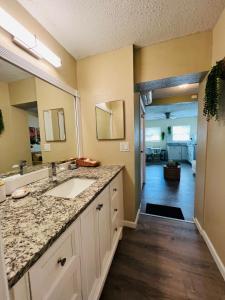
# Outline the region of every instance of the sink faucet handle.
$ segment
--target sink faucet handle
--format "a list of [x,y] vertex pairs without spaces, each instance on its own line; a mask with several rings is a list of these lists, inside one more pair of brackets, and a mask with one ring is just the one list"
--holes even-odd
[[52,182],[53,181],[56,179],[57,172],[56,170],[57,166],[56,162],[50,162],[49,165],[49,178]]
[[19,163],[20,175],[23,175],[24,174],[24,170],[23,170],[26,165],[27,160],[26,162],[26,160],[21,160]]
[[25,160],[20,160],[19,166],[26,166],[27,161]]

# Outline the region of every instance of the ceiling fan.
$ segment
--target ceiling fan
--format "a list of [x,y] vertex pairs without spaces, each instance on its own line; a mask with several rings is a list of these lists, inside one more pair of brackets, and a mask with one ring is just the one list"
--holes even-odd
[[176,119],[176,118],[175,114],[174,116],[172,112],[165,112],[164,114],[163,112],[159,118],[160,119],[173,119],[171,120]]

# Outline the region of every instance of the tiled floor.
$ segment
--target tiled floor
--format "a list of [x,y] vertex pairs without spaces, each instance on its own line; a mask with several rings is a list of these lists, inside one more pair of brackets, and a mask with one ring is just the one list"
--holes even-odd
[[163,176],[163,163],[152,163],[146,166],[146,182],[143,189],[142,198],[142,202],[141,211],[145,212],[146,203],[150,203],[166,205],[170,206],[181,207],[185,220],[193,221],[194,209],[194,204],[195,182],[195,178],[192,173],[191,165],[187,163],[181,163],[181,177],[180,182],[166,181]]

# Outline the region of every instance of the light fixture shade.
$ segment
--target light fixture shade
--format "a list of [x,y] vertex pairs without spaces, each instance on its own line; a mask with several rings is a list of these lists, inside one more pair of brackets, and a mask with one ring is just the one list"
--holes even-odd
[[42,57],[50,63],[57,68],[61,66],[61,59],[55,54],[47,47],[40,41],[37,38],[35,47],[33,48],[34,52],[38,54],[38,55]]
[[13,41],[18,45],[25,49],[36,57],[45,59],[47,61],[55,67],[57,68],[61,66],[62,65],[61,60],[60,58],[47,47],[38,39],[37,39],[35,35],[31,33],[22,25],[16,20],[1,8],[0,9],[0,27],[1,27],[13,36]]
[[0,9],[0,26],[9,33],[13,36],[19,41],[24,44],[27,48],[31,48],[35,46],[35,36],[31,33],[23,26],[6,12],[1,8]]

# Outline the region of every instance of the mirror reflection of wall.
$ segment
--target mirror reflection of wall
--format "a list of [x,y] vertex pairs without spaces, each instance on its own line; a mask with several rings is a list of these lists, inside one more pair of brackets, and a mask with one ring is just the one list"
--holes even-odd
[[124,102],[121,100],[115,100],[117,101],[113,101],[96,104],[95,110],[96,112],[96,125],[97,139],[102,140],[120,139],[124,139],[125,138],[124,127]]
[[[18,167],[13,169],[13,166],[18,165],[20,161],[25,160],[28,166],[24,172],[29,172],[42,165],[52,161],[61,161],[76,156],[76,140],[75,125],[74,97],[50,84],[14,66],[7,62],[0,60],[0,109],[1,113],[0,124],[0,128],[4,128],[0,132],[0,176],[11,175],[19,171]],[[54,141],[46,139],[44,121],[44,111],[52,110],[52,118],[58,122],[58,131],[54,128]]]

